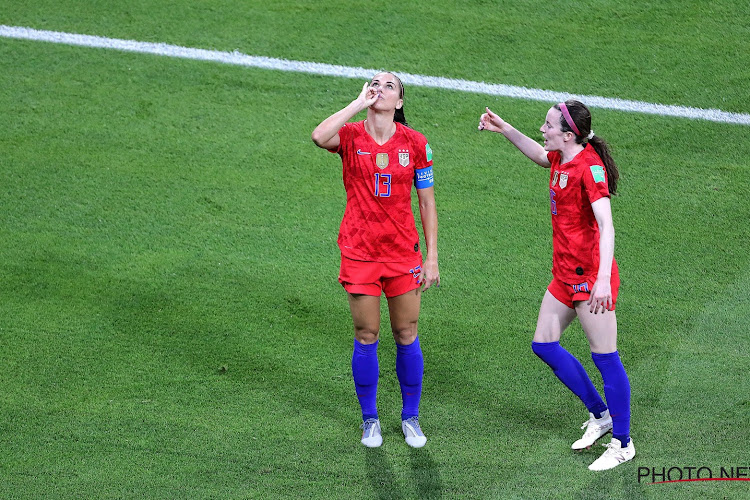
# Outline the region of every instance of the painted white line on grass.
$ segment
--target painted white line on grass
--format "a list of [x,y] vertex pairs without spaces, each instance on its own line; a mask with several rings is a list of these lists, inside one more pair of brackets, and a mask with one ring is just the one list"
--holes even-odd
[[[297,61],[246,55],[237,51],[229,52],[190,48],[160,43],[143,42],[25,28],[0,25],[0,37],[22,39],[98,48],[103,48],[181,58],[218,62],[227,64],[283,71],[297,72],[340,77],[368,79],[379,70],[309,62]],[[412,85],[547,102],[559,102],[574,97],[593,107],[666,116],[705,120],[722,123],[750,125],[750,114],[728,112],[717,109],[707,109],[659,104],[605,97],[573,94],[507,85],[404,73],[398,72],[403,82]]]

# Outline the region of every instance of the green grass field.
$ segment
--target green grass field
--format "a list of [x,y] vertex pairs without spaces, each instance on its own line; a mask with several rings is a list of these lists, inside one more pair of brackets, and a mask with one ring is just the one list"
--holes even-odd
[[[535,167],[500,136],[475,131],[485,105],[533,137],[551,103],[407,86],[405,111],[410,124],[427,136],[434,150],[442,286],[424,295],[419,331],[426,364],[421,420],[430,441],[419,451],[403,443],[394,345],[384,313],[379,398],[385,445],[372,451],[359,444],[360,415],[350,371],[352,332],[345,294],[336,280],[339,260],[336,237],[345,202],[339,158],[315,147],[309,137],[316,124],[357,97],[362,81],[0,38],[0,166],[0,498],[30,498],[750,498],[750,481],[653,484],[638,477],[638,468],[702,467],[750,470],[744,437],[750,416],[750,255],[750,167],[747,161],[750,127],[593,108],[594,130],[610,142],[621,171],[620,194],[613,203],[622,286],[618,304],[619,348],[632,385],[632,434],[638,453],[634,461],[598,475],[585,468],[603,451],[571,452],[587,412],[529,349],[539,304],[550,278],[551,250],[546,171]],[[257,1],[84,2],[12,0],[0,10],[0,24],[413,73],[750,114],[750,14],[740,0],[637,2],[624,6],[609,0],[423,2]],[[575,323],[562,339],[602,387],[580,327]]]

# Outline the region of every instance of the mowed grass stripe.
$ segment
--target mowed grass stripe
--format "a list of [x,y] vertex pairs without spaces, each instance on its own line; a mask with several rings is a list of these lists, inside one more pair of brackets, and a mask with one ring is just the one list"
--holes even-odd
[[[352,78],[369,78],[379,70],[320,63],[288,60],[261,56],[251,56],[236,51],[230,52],[191,48],[161,43],[144,42],[34,29],[30,28],[0,25],[0,37],[22,39],[96,48],[101,48],[182,58],[274,70],[307,73],[319,75]],[[547,102],[560,102],[572,97],[578,98],[593,107],[624,111],[742,125],[750,125],[750,114],[728,112],[717,109],[707,109],[645,102],[589,95],[579,95],[562,92],[433,76],[404,73],[398,73],[404,82],[411,85]]]

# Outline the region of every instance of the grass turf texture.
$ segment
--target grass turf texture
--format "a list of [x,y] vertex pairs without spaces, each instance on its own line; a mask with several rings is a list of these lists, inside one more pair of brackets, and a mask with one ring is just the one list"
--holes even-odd
[[[621,194],[613,202],[623,286],[619,305],[620,349],[633,386],[633,434],[639,452],[634,462],[597,475],[585,468],[601,452],[570,453],[585,412],[529,350],[530,337],[551,265],[546,172],[533,166],[499,136],[474,132],[479,114],[487,103],[520,129],[534,135],[549,105],[436,90],[407,88],[407,119],[428,137],[435,150],[442,286],[424,296],[420,330],[427,364],[421,420],[430,441],[424,450],[408,449],[400,434],[394,343],[384,334],[380,354],[382,373],[379,401],[385,441],[382,449],[367,450],[359,444],[357,405],[350,376],[351,330],[344,294],[335,280],[338,262],[335,238],[344,203],[338,158],[314,147],[308,137],[315,124],[356,96],[361,82],[1,39],[0,57],[9,68],[0,75],[0,102],[8,123],[1,137],[0,319],[1,421],[0,497],[327,497],[668,498],[737,497],[750,493],[747,483],[639,484],[636,467],[748,466],[737,424],[750,418],[747,380],[750,271],[746,194],[750,183],[745,157],[750,128],[594,110],[594,129],[611,142],[622,171]],[[2,23],[276,56],[409,71],[748,112],[747,103],[719,51],[691,43],[653,53],[679,69],[688,60],[712,60],[698,80],[674,70],[645,81],[631,66],[638,57],[619,44],[591,70],[613,78],[574,78],[575,70],[548,63],[565,30],[543,39],[553,18],[524,3],[525,24],[515,25],[517,51],[498,59],[497,43],[461,45],[481,33],[508,12],[493,2],[463,5],[450,31],[444,21],[407,4],[401,23],[432,22],[422,53],[409,50],[413,29],[377,47],[361,35],[362,24],[333,22],[322,6],[285,2],[276,7],[222,5],[212,12],[227,25],[197,24],[204,10],[177,3],[180,15],[136,5],[127,13],[93,1],[82,13],[60,2],[42,13],[16,4],[2,13]],[[563,339],[601,386],[579,327],[574,324]],[[613,29],[613,38],[649,40],[641,24],[625,20]],[[747,45],[740,19],[726,27],[725,50]],[[730,3],[709,10],[691,2],[714,24],[722,21]],[[689,38],[688,21],[666,15],[667,20],[685,23],[664,39]],[[276,35],[241,28],[243,16]]]

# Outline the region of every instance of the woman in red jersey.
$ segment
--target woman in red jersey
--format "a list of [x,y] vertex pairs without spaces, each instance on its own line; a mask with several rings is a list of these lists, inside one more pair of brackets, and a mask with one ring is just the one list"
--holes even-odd
[[[392,73],[384,72],[376,75],[364,85],[358,97],[348,105],[321,122],[312,133],[312,140],[318,146],[340,155],[343,163],[343,180],[347,195],[347,201],[338,239],[341,256],[339,281],[347,292],[354,328],[354,347],[352,359],[352,372],[363,418],[361,443],[369,447],[378,447],[383,443],[376,402],[379,369],[377,353],[380,324],[380,295],[386,293],[391,326],[397,348],[396,369],[402,393],[402,427],[407,445],[420,448],[427,442],[418,420],[424,365],[417,330],[422,291],[440,283],[437,248],[437,214],[433,188],[432,151],[424,136],[407,125],[403,111],[404,88],[399,78]],[[411,203],[412,185],[416,187],[427,255],[423,261]],[[364,121],[347,123],[364,109],[368,112]]]
[[[613,437],[605,452],[588,467],[592,470],[606,470],[632,459],[636,453],[630,435],[630,384],[617,350],[617,325],[615,309],[620,281],[614,254],[614,230],[609,196],[615,193],[619,174],[606,142],[594,134],[591,125],[591,114],[587,107],[577,100],[569,100],[550,107],[541,130],[544,140],[544,147],[517,130],[488,108],[479,120],[479,130],[488,130],[502,134],[531,160],[550,171],[549,185],[553,234],[553,278],[542,300],[532,346],[533,352],[552,368],[555,375],[582,400],[589,411],[589,419],[581,427],[586,429],[582,438],[572,444],[574,450],[590,448],[598,439],[611,430]],[[605,404],[580,362],[559,344],[561,334],[577,316],[589,342],[593,360],[602,375],[606,400]]]

